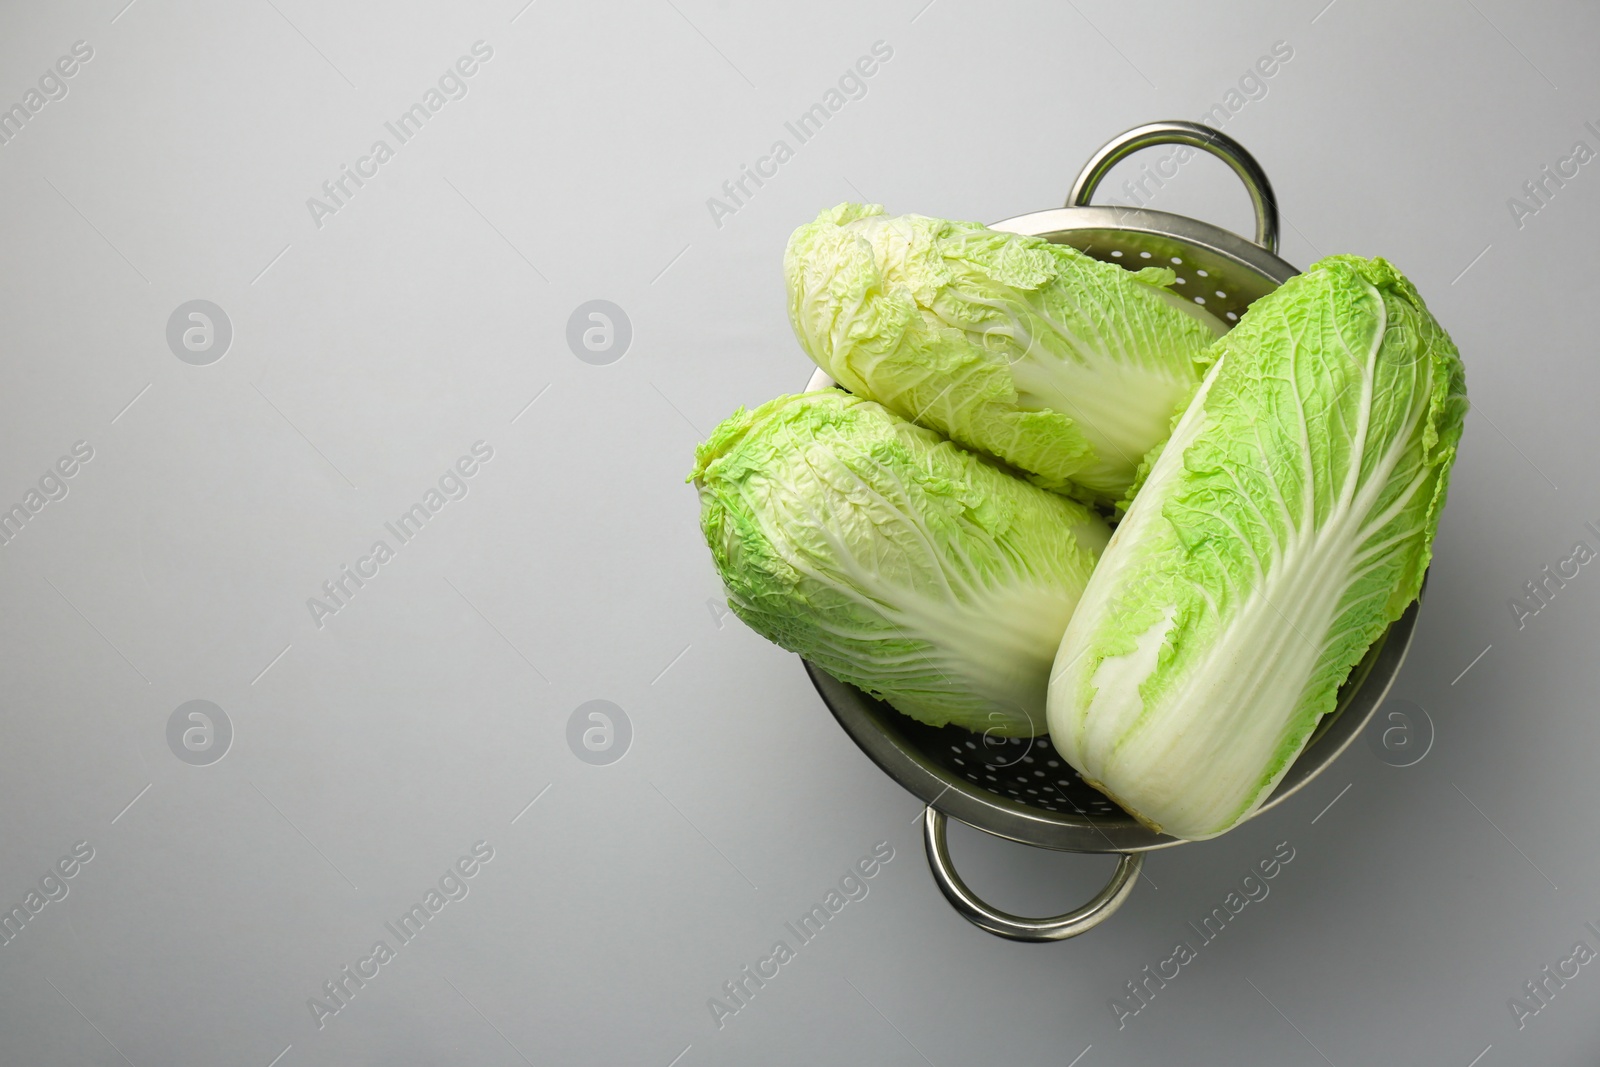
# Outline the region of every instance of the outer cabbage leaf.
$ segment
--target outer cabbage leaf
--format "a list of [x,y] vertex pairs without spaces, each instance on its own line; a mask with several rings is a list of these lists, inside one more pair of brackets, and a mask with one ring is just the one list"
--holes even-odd
[[912,215],[887,216],[881,206],[845,204],[824,212],[792,235],[784,258],[791,322],[805,350],[841,385],[970,448],[1000,457],[1045,487],[1110,502],[1126,493],[1144,456],[1170,433],[1172,419],[1202,377],[1201,353],[1223,329],[1211,315],[1163,288],[1175,280],[1172,270],[1154,266],[1134,272],[1040,238],[992,231],[981,225]]
[[697,450],[693,475],[702,500],[702,528],[735,613],[760,634],[921,721],[1014,737],[1044,732],[1046,691],[1055,649],[1110,530],[1086,507],[1025,482],[871,402],[832,389],[776,399],[727,419]]
[[1132,502],[1064,635],[1050,685],[1049,716],[1053,745],[1089,780],[1149,825],[1180,838],[1202,839],[1224,832],[1254,812],[1282,778],[1364,651],[1419,593],[1467,406],[1464,373],[1456,348],[1407,280],[1382,259],[1334,255],[1257,302],[1213,349],[1215,362]]

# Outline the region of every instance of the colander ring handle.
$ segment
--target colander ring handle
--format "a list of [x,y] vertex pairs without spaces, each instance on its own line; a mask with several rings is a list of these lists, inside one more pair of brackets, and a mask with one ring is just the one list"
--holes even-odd
[[1258,162],[1234,139],[1209,126],[1182,120],[1167,120],[1143,125],[1125,132],[1106,144],[1087,162],[1074,183],[1065,204],[1068,208],[1087,206],[1100,183],[1115,164],[1141,149],[1164,144],[1182,144],[1201,149],[1221,159],[1235,172],[1249,193],[1256,218],[1255,243],[1276,254],[1279,238],[1279,217],[1277,204],[1270,182]]
[[930,868],[935,881],[954,909],[971,923],[995,935],[1016,941],[1033,942],[1058,941],[1077,936],[1100,924],[1118,909],[1130,893],[1144,862],[1143,853],[1122,853],[1109,883],[1086,904],[1070,912],[1047,918],[1024,918],[1001,911],[986,903],[968,888],[952,865],[946,841],[947,817],[929,805],[924,816],[924,841]]

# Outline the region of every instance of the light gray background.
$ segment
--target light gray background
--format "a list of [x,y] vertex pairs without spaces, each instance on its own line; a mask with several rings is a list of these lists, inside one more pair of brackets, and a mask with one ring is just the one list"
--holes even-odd
[[[0,555],[0,902],[9,909],[78,840],[96,855],[0,954],[0,1060],[7,1064],[939,1064],[1531,1064],[1593,1062],[1600,967],[1588,966],[1519,1031],[1506,1002],[1600,923],[1595,707],[1600,581],[1587,567],[1521,630],[1508,602],[1600,521],[1594,345],[1600,164],[1590,164],[1520,229],[1506,203],[1600,121],[1594,8],[1577,2],[985,3],[957,0],[761,5],[699,0],[318,4],[307,0],[7,2],[0,20],[0,103],[10,105],[78,39],[95,55],[0,153],[0,501],[9,507],[78,439],[96,455]],[[735,408],[800,388],[811,369],[787,328],[779,265],[786,234],[821,208],[860,195],[902,210],[990,220],[1057,205],[1084,158],[1125,127],[1209,109],[1279,40],[1295,54],[1228,124],[1276,181],[1292,263],[1337,251],[1387,255],[1408,272],[1462,348],[1473,402],[1416,642],[1394,694],[1428,709],[1437,737],[1422,763],[1394,769],[1360,742],[1296,799],[1221,839],[1156,854],[1123,912],[1084,939],[1048,947],[1002,943],[959,920],[926,875],[912,799],[859,754],[819,703],[796,660],[713,610],[719,593],[684,480],[696,441]],[[1078,904],[1110,873],[1110,859],[1038,852],[958,830],[952,848],[975,888],[1012,910],[1046,912]],[[480,838],[496,856],[400,955],[319,1030],[306,1003]],[[880,840],[895,859],[723,1029],[705,1003]],[[319,630],[305,604],[480,439],[495,455],[428,527]],[[337,215],[315,226],[305,203],[479,39],[494,57]],[[1109,1003],[1282,840],[1296,857],[1228,930],[1120,1030]],[[880,39],[894,58],[735,215],[716,226],[705,204]],[[1154,204],[1247,230],[1246,200],[1219,163],[1192,162]],[[224,760],[192,767],[167,748],[167,717],[192,698],[225,708],[236,734]],[[225,308],[235,335],[224,359],[193,367],[167,349],[167,316],[193,298]],[[619,362],[590,366],[567,349],[567,316],[591,298],[624,307],[634,340]],[[625,708],[635,736],[620,762],[590,766],[568,750],[568,715],[593,698]]]

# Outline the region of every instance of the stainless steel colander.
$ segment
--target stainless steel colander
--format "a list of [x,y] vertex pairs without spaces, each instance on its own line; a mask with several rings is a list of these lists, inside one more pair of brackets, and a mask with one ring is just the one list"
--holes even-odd
[[[1048,738],[1008,739],[977,735],[957,727],[932,727],[916,722],[807,662],[806,667],[823,700],[849,735],[878,766],[925,803],[924,840],[933,877],[953,907],[972,923],[999,936],[1022,941],[1052,941],[1077,936],[1108,918],[1130,893],[1146,852],[1184,842],[1149,830],[1080,778],[1052,747]],[[1236,141],[1205,125],[1169,120],[1138,127],[1112,140],[1089,160],[1075,182],[1064,207],[1010,218],[991,227],[1073,246],[1097,258],[1132,268],[1163,265],[1178,273],[1177,289],[1230,325],[1255,301],[1299,272],[1277,256],[1278,214],[1270,183],[1256,161]],[[988,833],[1036,847],[1087,853],[1115,853],[1122,857],[1109,883],[1087,904],[1063,915],[1034,919],[1010,915],[987,904],[968,889],[951,864],[946,843],[946,817],[954,817]],[[1163,144],[1188,145],[1223,159],[1239,177],[1250,194],[1257,221],[1254,243],[1213,225],[1164,211],[1088,205],[1099,183],[1116,163],[1140,149]],[[1304,751],[1257,814],[1273,807],[1315,777],[1356,737],[1386,695],[1409,647],[1418,607],[1416,602],[1370,648],[1341,690],[1335,710],[1321,720]],[[833,380],[818,370],[807,389],[832,388]]]

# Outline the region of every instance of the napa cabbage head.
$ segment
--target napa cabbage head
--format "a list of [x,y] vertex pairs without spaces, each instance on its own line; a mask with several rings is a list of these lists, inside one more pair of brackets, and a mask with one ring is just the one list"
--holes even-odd
[[1024,481],[873,403],[832,388],[778,399],[728,418],[697,450],[692,479],[700,493],[702,529],[734,612],[759,634],[922,722],[1012,737],[1043,733],[1046,690],[1055,650],[1109,531],[1100,519],[1081,505]]
[[1002,458],[1047,488],[1113,502],[1127,491],[1145,454],[1169,435],[1174,415],[1201,380],[1200,355],[1223,329],[1214,317],[1168,290],[1176,275],[1164,266],[1131,271],[1039,237],[999,232],[978,224],[911,215],[889,216],[877,205],[841,204],[793,233],[784,256],[790,316],[796,335],[817,364],[843,386],[968,447]]
[[1419,594],[1467,407],[1463,368],[1456,349],[1408,280],[1384,260],[1334,255],[1256,302],[1214,350],[1214,364],[1132,502],[1064,635],[1050,685],[1049,718],[1053,745],[1090,781],[1152,827],[1187,840],[1215,836],[1246,818],[1264,802],[1304,747],[1319,719],[1334,708],[1339,688],[1370,646]]

